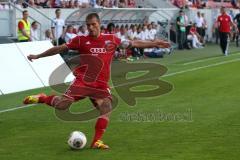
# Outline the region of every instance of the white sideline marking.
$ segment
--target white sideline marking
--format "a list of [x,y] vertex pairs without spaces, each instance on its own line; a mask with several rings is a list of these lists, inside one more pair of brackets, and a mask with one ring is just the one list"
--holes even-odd
[[[205,66],[198,67],[194,68],[181,71],[167,74],[160,77],[168,77],[176,75],[181,74],[188,72],[194,71],[207,68],[216,66],[229,63],[233,62],[240,61],[240,58],[236,59],[230,60],[229,61],[225,61],[209,65]],[[2,110],[1,109],[0,114],[3,113],[13,111],[20,109],[26,108],[29,107],[36,105],[37,104],[29,104],[31,105],[26,105],[18,107]],[[113,88],[114,88],[130,84],[131,83],[124,83],[126,84],[122,84],[118,86],[110,87]],[[154,77],[150,79],[146,79],[145,81],[158,78],[159,77]],[[138,81],[133,82],[135,83]]]
[[228,60],[230,61],[225,61],[217,63],[204,66],[194,68],[181,71],[173,73],[171,73],[161,76],[163,77],[167,77],[175,75],[184,73],[198,70],[202,69],[216,66],[229,63],[239,61],[240,59],[239,57],[238,59]]
[[212,60],[222,58],[226,58],[224,57],[228,58],[227,57],[239,55],[240,53],[234,53],[236,54],[231,54],[227,56],[225,56],[211,57],[206,59],[198,60],[190,62],[183,63],[183,65],[188,65],[198,63]]
[[35,105],[37,104],[28,104],[30,105],[26,105],[13,108],[2,110],[1,109],[0,114],[3,113],[12,111],[25,108],[30,107]]

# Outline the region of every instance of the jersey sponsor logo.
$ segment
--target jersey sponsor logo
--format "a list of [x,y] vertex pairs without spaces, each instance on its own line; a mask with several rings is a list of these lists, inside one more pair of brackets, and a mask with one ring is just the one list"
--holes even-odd
[[107,50],[104,48],[92,48],[91,47],[90,52],[94,54],[99,54],[97,53],[102,54],[107,53]]

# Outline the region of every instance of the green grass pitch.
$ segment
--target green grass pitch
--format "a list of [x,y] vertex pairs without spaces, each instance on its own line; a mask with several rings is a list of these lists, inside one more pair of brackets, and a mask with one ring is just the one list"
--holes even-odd
[[[240,102],[240,61],[239,49],[234,47],[234,44],[230,48],[232,53],[228,57],[221,56],[219,47],[215,45],[209,45],[204,49],[186,51],[176,51],[171,55],[166,55],[164,59],[147,59],[138,61],[133,63],[146,62],[160,63],[168,67],[167,76],[160,78],[169,82],[174,85],[174,89],[169,93],[158,97],[148,98],[138,98],[136,107],[130,107],[120,99],[119,105],[112,114],[110,124],[103,139],[106,143],[110,145],[111,149],[106,151],[94,150],[89,149],[89,142],[93,136],[95,120],[84,122],[67,122],[59,120],[55,115],[52,108],[41,105],[0,113],[0,160],[41,160],[45,159],[54,160],[100,160],[199,160],[238,160],[240,156]],[[42,92],[51,93],[50,88],[45,88],[0,96],[0,112],[7,109],[21,106],[22,99],[27,95]],[[87,147],[79,151],[74,151],[70,150],[66,142],[69,134],[75,130],[80,130],[86,134],[88,141]],[[131,118],[125,116],[134,115],[138,113],[146,114],[156,113],[160,113],[172,115],[181,115],[185,114],[185,119],[168,119],[141,121],[137,121],[136,116]],[[90,105],[89,100],[84,100],[73,105],[72,111],[83,111],[89,109]]]

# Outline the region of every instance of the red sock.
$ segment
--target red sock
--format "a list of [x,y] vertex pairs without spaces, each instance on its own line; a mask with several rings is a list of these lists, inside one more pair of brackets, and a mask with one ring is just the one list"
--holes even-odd
[[50,95],[52,96],[43,96],[39,97],[39,103],[44,103],[50,105],[48,106],[53,106],[53,100],[55,97],[55,95]]
[[95,126],[95,135],[93,139],[92,144],[93,145],[96,141],[101,139],[107,127],[109,119],[107,118],[109,117],[102,117],[98,118],[98,119]]

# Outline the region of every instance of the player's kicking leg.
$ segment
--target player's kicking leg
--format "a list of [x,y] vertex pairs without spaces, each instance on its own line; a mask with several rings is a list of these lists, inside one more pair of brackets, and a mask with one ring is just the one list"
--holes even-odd
[[26,104],[33,104],[44,103],[54,108],[61,110],[65,110],[71,106],[71,105],[74,101],[73,99],[63,96],[56,96],[54,95],[48,96],[42,93],[40,94],[28,96],[24,99],[23,103]]
[[[91,144],[91,148],[96,149],[109,149],[109,146],[103,143],[103,141],[101,141],[101,139],[108,125],[110,113],[112,108],[111,101],[109,98],[105,98],[101,99],[91,99],[94,104],[99,111],[101,116],[99,117],[98,118],[95,125],[95,134],[93,140]],[[62,96],[63,97],[57,96],[48,96],[42,93],[41,94],[29,96],[24,99],[24,104],[32,104],[43,103],[47,104],[52,107],[57,109],[64,110],[70,107],[74,100],[70,97]]]

